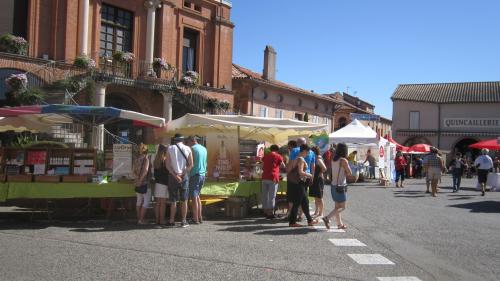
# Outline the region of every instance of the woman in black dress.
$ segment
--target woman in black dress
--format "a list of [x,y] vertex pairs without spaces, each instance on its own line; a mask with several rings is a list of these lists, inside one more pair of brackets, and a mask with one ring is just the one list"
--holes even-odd
[[313,147],[312,150],[315,154],[316,158],[315,167],[312,186],[310,188],[309,192],[309,196],[314,197],[315,199],[315,211],[312,217],[316,217],[323,216],[323,207],[324,205],[323,200],[324,178],[324,174],[326,170],[326,166],[322,158],[320,150],[318,147]]

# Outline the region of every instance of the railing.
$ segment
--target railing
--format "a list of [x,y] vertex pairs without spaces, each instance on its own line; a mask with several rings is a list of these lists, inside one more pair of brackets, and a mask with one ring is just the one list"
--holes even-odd
[[99,73],[104,75],[123,78],[130,79],[136,79],[153,80],[157,82],[166,81],[177,81],[177,71],[174,67],[167,70],[163,69],[154,68],[152,64],[148,62],[140,60],[135,60],[131,62],[118,62],[114,61],[110,58],[103,57],[99,61],[98,67],[95,71]]

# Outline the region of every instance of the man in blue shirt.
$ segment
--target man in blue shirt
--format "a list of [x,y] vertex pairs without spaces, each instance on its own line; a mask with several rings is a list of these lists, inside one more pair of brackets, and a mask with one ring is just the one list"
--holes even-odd
[[194,224],[202,223],[202,207],[200,197],[201,189],[204,185],[207,168],[207,151],[205,147],[197,143],[197,139],[194,135],[187,138],[187,144],[191,147],[193,158],[193,167],[190,172],[189,185],[189,194],[192,201],[192,206],[193,220]]
[[[293,148],[290,152],[289,161],[294,161],[293,164],[295,164],[295,161],[299,154],[300,150],[300,146],[307,143],[306,139],[302,137],[301,137],[297,139],[297,147]],[[316,157],[313,151],[311,150],[310,150],[308,155],[303,159],[307,162],[307,167],[306,172],[309,173],[314,174]]]

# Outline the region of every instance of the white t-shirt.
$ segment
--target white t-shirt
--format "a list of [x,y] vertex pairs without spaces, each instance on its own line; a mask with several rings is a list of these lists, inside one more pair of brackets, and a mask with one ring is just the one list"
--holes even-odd
[[475,166],[479,165],[478,169],[487,170],[493,168],[493,162],[490,156],[486,155],[479,155],[481,156],[477,157],[474,163]]
[[[180,142],[176,144],[180,147],[178,148],[175,144],[169,146],[167,151],[170,159],[171,165],[173,168],[174,172],[178,174],[182,174],[186,168],[187,164],[186,158],[189,159],[189,155],[191,154],[191,149],[187,146],[185,145],[181,142]],[[179,148],[184,152],[185,158],[179,149]]]

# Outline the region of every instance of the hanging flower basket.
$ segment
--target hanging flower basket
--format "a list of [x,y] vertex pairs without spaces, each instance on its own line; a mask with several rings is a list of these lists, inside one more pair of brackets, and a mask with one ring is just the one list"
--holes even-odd
[[10,75],[6,80],[5,78],[5,83],[11,87],[13,91],[18,91],[26,88],[28,83],[28,80],[26,74],[22,73],[20,74],[14,74]]
[[16,36],[9,34],[5,34],[1,36],[0,37],[0,52],[4,52],[21,55],[27,55],[28,45],[28,43],[24,38]]
[[187,71],[180,81],[182,85],[189,88],[190,87],[196,87],[198,84],[199,79],[199,75],[197,72],[193,71]]
[[114,62],[129,63],[133,62],[134,58],[135,60],[135,56],[134,54],[130,52],[125,52],[117,51],[113,53],[113,60]]
[[74,60],[73,65],[80,68],[89,69],[94,69],[96,66],[96,64],[94,60],[84,55],[78,57]]
[[161,70],[169,70],[173,67],[162,58],[154,58],[153,63],[153,67],[156,71],[156,69]]

